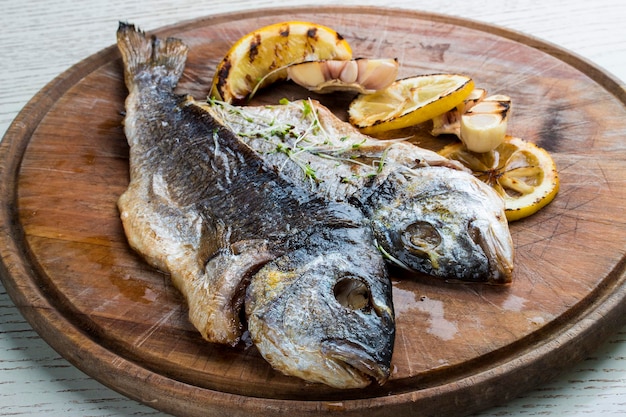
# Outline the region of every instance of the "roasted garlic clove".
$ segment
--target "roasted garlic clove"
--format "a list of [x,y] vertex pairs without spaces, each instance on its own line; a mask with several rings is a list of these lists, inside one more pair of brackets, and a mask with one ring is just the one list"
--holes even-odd
[[309,61],[291,65],[287,67],[288,78],[299,85],[317,93],[328,93],[336,91],[350,91],[364,94],[368,94],[387,87],[396,79],[398,71],[398,59],[375,59],[359,58],[350,60],[329,60]]
[[465,112],[469,110],[479,102],[485,99],[487,92],[486,90],[479,88],[475,88],[465,100],[459,105],[453,109],[432,119],[433,124],[431,132],[432,135],[437,136],[444,134],[451,134],[460,137],[460,131],[461,115]]
[[494,95],[484,99],[462,114],[460,124],[460,139],[464,143],[468,150],[479,153],[488,152],[494,149],[504,141],[506,135],[507,125],[511,107],[511,101],[510,97],[503,95]]

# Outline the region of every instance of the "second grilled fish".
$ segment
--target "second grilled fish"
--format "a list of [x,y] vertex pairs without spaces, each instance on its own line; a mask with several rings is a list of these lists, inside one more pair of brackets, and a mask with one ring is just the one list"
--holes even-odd
[[504,211],[504,201],[493,190],[457,165],[436,153],[403,141],[382,141],[363,135],[350,125],[338,119],[325,107],[313,100],[300,100],[281,105],[240,107],[209,101],[208,109],[223,121],[266,160],[301,186],[326,197],[340,201],[349,201],[360,208],[371,220],[375,236],[381,249],[390,261],[407,269],[447,279],[476,282],[509,283],[512,276],[514,250]]

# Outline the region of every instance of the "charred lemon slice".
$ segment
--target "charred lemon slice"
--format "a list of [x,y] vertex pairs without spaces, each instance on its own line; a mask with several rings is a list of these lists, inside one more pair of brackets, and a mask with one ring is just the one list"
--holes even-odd
[[330,59],[347,60],[352,58],[351,47],[343,37],[332,29],[318,24],[298,21],[288,21],[267,26],[246,34],[235,43],[218,65],[212,83],[211,96],[230,103],[246,99],[253,91],[287,77],[286,67],[291,64],[307,61]]
[[371,94],[357,96],[350,104],[348,112],[350,122],[366,134],[370,134],[408,127],[427,121],[454,108],[469,96],[474,87],[474,82],[470,77],[456,74],[431,74],[399,79],[386,88]]
[[476,153],[468,150],[463,143],[455,143],[444,147],[439,153],[447,158],[457,160],[473,171],[475,176],[493,187],[505,199],[505,213],[508,221],[514,221],[532,215],[552,201],[558,192],[559,188],[559,180],[555,163],[548,152],[534,144],[515,137],[507,136],[504,141],[493,151],[482,153]]

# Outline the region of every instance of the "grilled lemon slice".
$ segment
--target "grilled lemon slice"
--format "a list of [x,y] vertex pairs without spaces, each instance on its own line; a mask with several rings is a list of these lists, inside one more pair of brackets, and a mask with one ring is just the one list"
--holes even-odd
[[469,77],[457,74],[431,74],[411,77],[398,80],[385,89],[366,95],[359,95],[351,102],[348,110],[350,122],[366,134],[372,134],[412,126],[427,121],[456,107],[470,94],[474,87],[474,81]]
[[490,152],[480,153],[471,152],[461,143],[454,143],[443,148],[439,153],[447,158],[457,160],[473,171],[475,176],[493,187],[505,199],[505,213],[508,221],[514,221],[532,215],[552,201],[558,193],[559,187],[559,180],[556,165],[548,152],[534,144],[515,137],[507,136],[504,141],[497,148]]
[[245,100],[253,91],[287,77],[286,67],[291,64],[307,61],[328,59],[347,60],[352,58],[351,47],[343,37],[332,29],[318,24],[299,21],[288,21],[267,26],[246,34],[235,43],[218,65],[212,83],[211,96],[229,103]]

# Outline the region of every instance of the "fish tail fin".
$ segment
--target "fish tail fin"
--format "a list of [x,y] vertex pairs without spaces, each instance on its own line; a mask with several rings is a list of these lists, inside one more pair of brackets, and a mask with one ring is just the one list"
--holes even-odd
[[131,24],[120,22],[117,34],[117,43],[123,59],[124,65],[125,82],[129,90],[141,82],[155,83],[173,89],[178,82],[184,69],[188,48],[181,40],[174,38],[169,38],[162,40],[155,37],[148,37],[141,31]]

